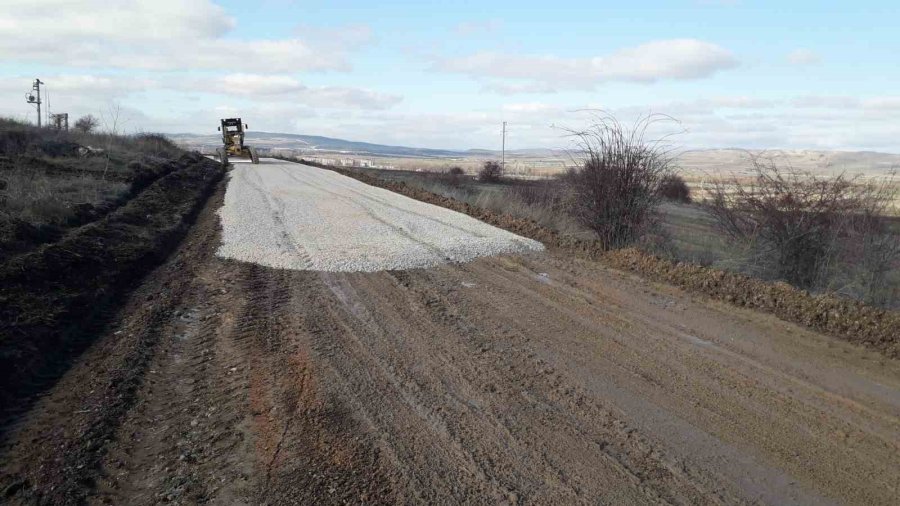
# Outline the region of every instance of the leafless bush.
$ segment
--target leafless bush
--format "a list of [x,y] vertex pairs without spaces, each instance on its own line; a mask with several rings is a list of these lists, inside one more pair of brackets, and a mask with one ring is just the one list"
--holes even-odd
[[716,183],[707,206],[722,231],[732,239],[752,246],[763,272],[802,288],[822,287],[827,284],[827,273],[846,255],[849,244],[873,241],[869,250],[874,255],[891,255],[879,245],[886,236],[876,230],[882,227],[883,212],[893,199],[893,186],[864,184],[856,178],[842,175],[835,177],[821,177],[810,173],[783,170],[773,159],[756,156],[750,158],[754,177],[749,183],[735,179]]
[[859,213],[847,216],[848,224],[839,250],[840,258],[829,274],[829,289],[862,300],[867,303],[879,306],[894,306],[900,299],[900,223],[894,206],[899,192],[893,176],[879,181],[863,183],[860,191],[862,207]]
[[90,133],[96,129],[99,125],[99,121],[92,115],[88,114],[88,115],[83,116],[76,121],[74,125],[74,128],[84,133]]
[[486,161],[483,166],[478,175],[479,182],[493,183],[500,182],[503,176],[503,168],[501,164],[495,161]]
[[456,187],[462,185],[466,179],[465,171],[460,166],[455,166],[443,171],[440,175],[440,180],[446,184]]
[[656,122],[672,118],[655,115],[644,116],[631,128],[626,128],[610,115],[602,114],[595,117],[595,123],[587,130],[570,132],[576,139],[577,145],[584,158],[577,169],[572,171],[563,178],[569,185],[572,198],[572,212],[581,223],[595,232],[605,248],[616,248],[637,242],[654,226],[662,181],[670,174],[670,156],[664,140],[647,140],[646,136],[649,127]]
[[850,240],[847,244],[852,247],[848,253],[858,260],[855,270],[857,275],[852,277],[847,285],[835,290],[857,298],[872,305],[894,307],[900,298],[900,266],[897,261],[900,257],[900,232],[886,230],[883,224],[871,223],[872,228],[857,231],[858,241]]
[[662,178],[660,185],[660,193],[663,198],[677,202],[688,203],[692,201],[690,189],[682,177],[676,174],[670,174]]

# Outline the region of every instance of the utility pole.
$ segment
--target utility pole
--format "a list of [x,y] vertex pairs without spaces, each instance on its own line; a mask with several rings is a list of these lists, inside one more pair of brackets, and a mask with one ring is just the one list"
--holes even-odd
[[35,104],[37,108],[37,119],[38,127],[41,128],[41,105],[40,86],[43,82],[36,78],[34,81],[32,90],[36,92],[37,96],[28,92],[26,95],[26,102],[30,104]]
[[502,144],[501,165],[501,169],[505,171],[505,145],[506,129],[507,123],[505,120],[502,124]]

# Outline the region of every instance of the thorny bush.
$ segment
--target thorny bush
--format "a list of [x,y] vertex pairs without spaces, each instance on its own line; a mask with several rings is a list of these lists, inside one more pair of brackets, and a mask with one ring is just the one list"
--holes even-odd
[[658,140],[647,140],[648,129],[657,122],[671,120],[668,116],[649,115],[638,120],[632,128],[626,128],[608,114],[596,115],[594,124],[585,131],[570,131],[583,158],[576,169],[571,170],[563,179],[569,184],[573,215],[585,226],[593,230],[605,248],[618,248],[634,243],[650,232],[655,226],[662,182],[670,175],[671,156],[665,138]]
[[857,267],[869,263],[867,289],[876,289],[878,274],[890,269],[900,251],[897,241],[898,236],[888,228],[887,217],[897,192],[892,177],[887,182],[871,183],[841,174],[833,178],[783,169],[771,158],[750,156],[753,179],[747,183],[736,178],[717,182],[711,192],[711,198],[706,204],[721,230],[729,237],[748,246],[755,256],[758,269],[763,276],[781,279],[801,288],[826,288],[830,275],[838,265]]

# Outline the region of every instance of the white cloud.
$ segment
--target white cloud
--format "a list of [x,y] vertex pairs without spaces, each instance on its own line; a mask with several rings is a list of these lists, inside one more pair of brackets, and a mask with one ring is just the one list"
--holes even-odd
[[[385,109],[402,102],[402,97],[361,88],[330,86],[308,86],[293,77],[281,75],[229,74],[212,78],[185,78],[181,76],[168,74],[151,78],[143,77],[76,74],[42,76],[44,91],[48,90],[59,102],[74,103],[82,102],[105,103],[125,98],[136,93],[169,90],[191,93],[208,93],[224,96],[250,99],[259,102],[286,102],[300,105],[334,109]],[[0,93],[13,96],[18,100],[31,88],[32,77],[28,76],[0,77]]]
[[[159,82],[153,79],[121,76],[80,75],[62,75],[42,76],[42,80],[45,84],[43,88],[45,95],[48,90],[53,96],[66,97],[76,96],[81,98],[102,99],[108,99],[112,100],[136,92],[159,86]],[[7,94],[16,94],[22,92],[19,96],[23,95],[25,91],[31,89],[32,77],[28,76],[0,77],[0,93]]]
[[[200,94],[206,103],[217,102],[233,111],[241,111],[256,118],[266,117],[276,132],[278,128],[294,130],[290,118],[315,116],[317,111],[339,111],[343,114],[357,110],[385,110],[401,102],[402,97],[360,88],[328,86],[307,86],[292,77],[244,74],[233,74],[204,79],[166,74],[149,77],[112,75],[69,74],[41,76],[43,82],[44,114],[50,106],[53,112],[68,112],[71,118],[86,114],[102,115],[114,104],[122,105],[128,128],[174,132],[202,131],[220,116],[212,106],[205,110],[193,110]],[[24,93],[31,89],[32,76],[0,76],[0,114],[34,121],[35,110],[24,101]]]
[[0,9],[0,57],[7,61],[26,61],[72,67],[117,68],[155,70],[228,70],[236,67],[253,72],[293,72],[303,70],[344,70],[350,67],[340,47],[314,48],[300,38],[264,40],[244,40],[226,37],[237,28],[237,22],[219,6],[207,0],[122,0],[118,1],[86,0],[78,3],[65,0],[4,0]]
[[305,24],[300,24],[294,28],[293,34],[318,48],[323,48],[339,52],[351,49],[357,49],[372,43],[374,39],[374,35],[370,26],[362,24],[354,24],[338,26],[316,26]]
[[550,94],[558,92],[556,87],[550,83],[528,82],[509,83],[507,82],[496,82],[492,81],[485,83],[482,87],[483,91],[504,95],[525,94]]
[[714,97],[708,100],[710,104],[717,107],[749,109],[761,109],[774,107],[780,104],[780,101],[746,96],[723,96],[721,97]]
[[799,66],[804,66],[813,65],[821,63],[821,59],[819,55],[810,49],[802,48],[789,52],[786,57],[788,62],[791,64]]
[[810,95],[795,97],[790,103],[797,108],[824,108],[837,109],[854,108],[860,106],[860,99],[848,96],[832,96]]
[[790,101],[791,105],[797,108],[818,109],[855,109],[860,110],[883,111],[886,113],[900,109],[900,96],[886,96],[864,97],[841,96],[837,95],[833,96],[826,96],[808,95],[794,98]]
[[453,31],[458,35],[466,37],[487,34],[495,32],[501,28],[502,22],[495,20],[483,20],[479,21],[473,21],[461,22],[454,27]]
[[442,71],[465,74],[480,79],[496,79],[515,80],[512,84],[489,84],[502,92],[511,92],[524,84],[526,89],[535,83],[564,88],[591,89],[600,83],[610,81],[652,82],[664,79],[695,79],[709,77],[720,71],[736,67],[738,62],[731,52],[717,45],[694,39],[671,39],[651,42],[617,51],[608,55],[589,58],[566,58],[550,55],[521,55],[484,52],[456,58],[447,58],[436,61],[433,68]]
[[[271,100],[281,100],[304,105],[327,108],[386,109],[400,102],[402,97],[359,88],[329,86],[319,87],[310,87],[291,77],[248,74],[230,74],[214,79],[196,83],[205,87],[207,91],[225,95]],[[183,89],[191,89],[194,85],[188,85]]]
[[660,79],[694,79],[708,77],[719,71],[737,66],[737,61],[730,51],[714,44],[694,39],[675,39],[647,43],[633,48],[623,49],[607,57],[593,58],[592,69],[601,77],[619,80],[652,81]]
[[900,110],[900,96],[885,96],[881,97],[877,97],[867,99],[862,102],[862,106],[868,109],[888,111],[893,111]]
[[503,110],[513,112],[541,112],[555,109],[551,105],[538,102],[530,102],[528,103],[523,103],[507,104],[503,106]]

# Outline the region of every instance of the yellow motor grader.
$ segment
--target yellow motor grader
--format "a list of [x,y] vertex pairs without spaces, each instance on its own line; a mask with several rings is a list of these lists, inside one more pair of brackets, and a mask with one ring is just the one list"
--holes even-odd
[[223,164],[227,164],[229,157],[249,158],[253,164],[259,164],[259,159],[256,148],[244,145],[245,130],[249,127],[242,122],[241,118],[229,118],[227,119],[221,119],[221,124],[218,130],[222,132],[223,147],[217,148],[217,155],[219,159]]

